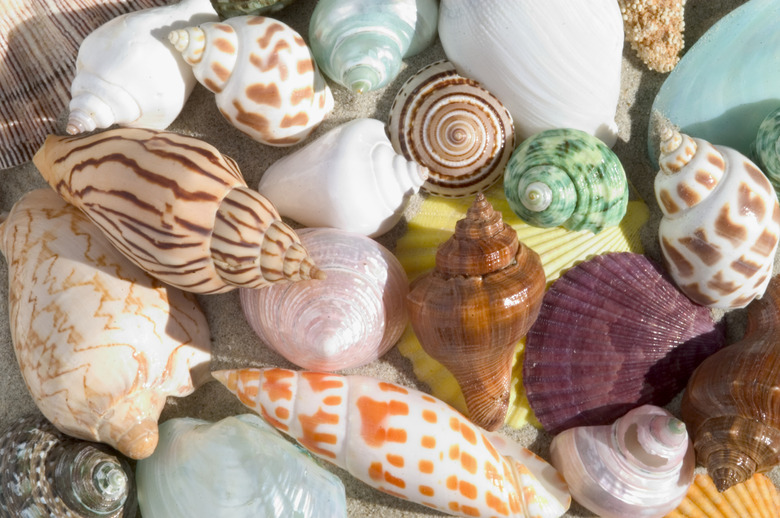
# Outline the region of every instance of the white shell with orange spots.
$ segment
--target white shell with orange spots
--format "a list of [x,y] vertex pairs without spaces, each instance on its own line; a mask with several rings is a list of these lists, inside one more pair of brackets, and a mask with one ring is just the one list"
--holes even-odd
[[693,301],[704,306],[722,308],[741,308],[764,293],[770,279],[780,231],[780,208],[774,189],[767,178],[754,163],[734,149],[713,145],[703,140],[669,130],[661,144],[660,169],[655,180],[656,197],[664,216],[659,227],[660,244],[667,269],[680,289]]
[[350,472],[353,476],[382,491],[456,516],[475,517],[559,517],[568,509],[570,498],[566,484],[554,468],[531,452],[500,437],[481,430],[448,405],[419,391],[367,377],[270,368],[216,371],[212,375],[239,397],[243,403],[260,414],[276,427],[294,438],[308,450]]
[[220,22],[210,22],[169,33],[169,40],[193,68],[194,75],[203,85],[216,94],[217,105],[223,116],[237,128],[259,142],[276,146],[291,146],[306,138],[332,109],[334,105],[332,93],[321,75],[307,45],[297,32],[282,22],[261,16],[239,16]]

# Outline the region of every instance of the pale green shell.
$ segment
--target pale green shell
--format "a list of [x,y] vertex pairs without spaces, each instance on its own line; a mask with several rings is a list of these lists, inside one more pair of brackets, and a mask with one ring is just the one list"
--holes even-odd
[[545,228],[559,226],[572,230],[589,230],[596,234],[606,227],[617,225],[625,215],[628,199],[628,185],[623,167],[616,155],[598,139],[582,131],[573,129],[553,129],[541,132],[525,140],[514,152],[505,170],[504,188],[510,207],[522,220],[531,225]]
[[766,117],[762,122],[759,127],[756,138],[753,144],[753,153],[756,163],[769,179],[776,192],[780,193],[780,108],[777,108]]
[[224,19],[237,16],[250,15],[258,15],[272,13],[277,11],[294,2],[296,0],[211,0],[212,6],[222,20]]

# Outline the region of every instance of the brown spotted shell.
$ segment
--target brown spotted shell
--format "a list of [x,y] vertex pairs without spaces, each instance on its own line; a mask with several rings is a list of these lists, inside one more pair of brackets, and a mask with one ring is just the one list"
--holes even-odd
[[276,146],[290,146],[303,140],[315,129],[335,104],[330,90],[318,69],[310,50],[300,35],[287,25],[277,20],[260,16],[239,16],[218,23],[212,22],[170,32],[169,40],[192,67],[195,78],[215,94],[217,106],[224,117],[238,129],[261,143]]
[[393,146],[397,152],[429,169],[429,176],[422,188],[428,192],[443,196],[470,196],[486,189],[500,179],[515,145],[514,127],[511,115],[498,99],[475,81],[458,75],[452,62],[442,60],[421,69],[402,86],[392,105],[388,128]]
[[284,222],[269,200],[247,187],[236,163],[212,146],[198,139],[170,132],[133,128],[122,128],[84,136],[72,137],[50,136],[33,159],[46,181],[69,202],[82,209],[124,255],[147,272],[170,285],[195,293],[220,293],[239,287],[256,288],[273,283],[317,278],[320,274],[294,230]]
[[749,478],[756,472],[764,472],[780,464],[780,407],[777,402],[780,389],[780,278],[774,277],[763,297],[752,302],[747,309],[747,329],[742,340],[727,347],[707,358],[694,372],[689,381],[682,400],[681,413],[693,439],[698,463],[705,466],[720,492]]
[[503,424],[508,405],[512,360],[517,344],[537,317],[545,287],[545,276],[538,254],[518,241],[517,234],[502,218],[482,194],[478,194],[464,219],[457,222],[454,235],[437,249],[435,270],[414,280],[408,297],[410,318],[415,333],[425,351],[449,370],[457,380],[463,392],[471,421],[486,429],[493,430]]
[[671,276],[682,291],[696,303],[707,306],[727,309],[744,307],[764,292],[769,281],[780,234],[780,208],[774,189],[766,177],[748,158],[731,148],[713,145],[704,140],[683,135],[675,131],[667,131],[661,144],[660,169],[655,180],[656,197],[664,215],[658,230],[663,256]]

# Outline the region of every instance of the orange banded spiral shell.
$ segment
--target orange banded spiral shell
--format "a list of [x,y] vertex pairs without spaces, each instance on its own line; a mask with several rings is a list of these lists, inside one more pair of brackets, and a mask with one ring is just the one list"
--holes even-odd
[[515,347],[531,326],[538,315],[545,289],[545,275],[538,254],[520,243],[516,233],[480,192],[463,220],[457,222],[454,235],[437,249],[435,270],[413,281],[408,298],[410,319],[415,333],[425,351],[449,370],[458,382],[464,395],[470,419],[478,425],[489,430],[494,430],[503,424],[508,407],[512,365]]
[[120,251],[137,265],[162,281],[188,291],[200,293],[220,293],[239,287],[255,288],[278,282],[317,278],[321,275],[295,233],[281,218],[271,203],[257,192],[248,188],[235,162],[212,146],[195,138],[169,132],[141,129],[118,129],[80,137],[49,136],[33,160],[47,182],[69,202],[82,209]]

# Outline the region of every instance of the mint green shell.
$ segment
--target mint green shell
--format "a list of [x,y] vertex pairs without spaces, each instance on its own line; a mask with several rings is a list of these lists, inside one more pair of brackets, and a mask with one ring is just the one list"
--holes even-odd
[[769,179],[780,199],[780,107],[767,116],[762,122],[759,127],[756,138],[753,144],[753,156],[756,163]]
[[506,167],[504,179],[504,190],[511,209],[524,221],[531,225],[545,228],[559,226],[575,231],[586,229],[596,234],[606,227],[617,225],[625,215],[628,199],[628,185],[624,170],[617,156],[597,138],[580,130],[570,129],[554,129],[541,132],[527,139],[514,151]]

